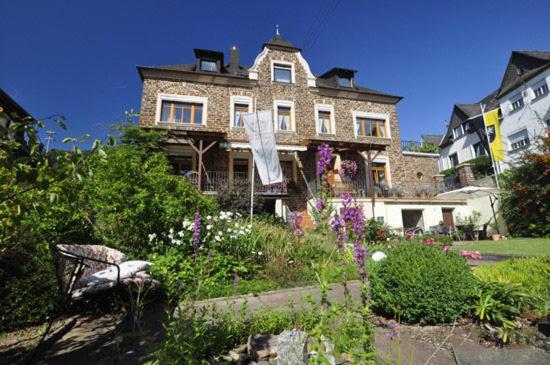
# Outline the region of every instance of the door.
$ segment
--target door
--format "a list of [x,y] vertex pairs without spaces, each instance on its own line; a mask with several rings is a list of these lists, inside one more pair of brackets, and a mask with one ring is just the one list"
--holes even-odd
[[444,226],[449,227],[454,227],[453,208],[442,208],[442,213]]
[[424,231],[423,215],[423,211],[421,210],[404,210],[406,209],[402,210],[403,228],[406,229],[419,227],[423,229]]

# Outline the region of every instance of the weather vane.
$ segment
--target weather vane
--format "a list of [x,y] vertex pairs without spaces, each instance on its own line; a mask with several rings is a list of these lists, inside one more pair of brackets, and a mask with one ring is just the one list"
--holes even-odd
[[279,30],[279,26],[280,25],[276,24],[276,35],[279,36],[280,35]]

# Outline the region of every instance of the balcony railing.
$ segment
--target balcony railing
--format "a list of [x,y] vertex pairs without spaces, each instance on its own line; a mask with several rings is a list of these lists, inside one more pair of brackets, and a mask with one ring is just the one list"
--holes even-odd
[[[250,180],[248,172],[234,172],[231,180],[229,171],[206,171],[202,177],[201,190],[205,192],[216,192],[228,186],[243,185],[250,185]],[[263,185],[258,176],[255,176],[254,188],[257,193],[264,195],[284,195],[288,193],[288,187],[289,179],[285,177],[283,178],[283,182],[269,185]],[[198,188],[198,172],[189,172],[186,176],[193,185]]]

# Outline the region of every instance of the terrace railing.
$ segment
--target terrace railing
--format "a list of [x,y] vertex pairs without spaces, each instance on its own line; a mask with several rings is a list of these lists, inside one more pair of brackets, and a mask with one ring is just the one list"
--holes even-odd
[[[230,185],[250,184],[250,180],[248,172],[234,172],[231,180],[229,171],[206,171],[202,180],[202,191],[207,192],[216,192]],[[254,188],[257,193],[265,195],[280,195],[288,193],[289,178],[283,177],[283,182],[264,186],[261,182],[258,176],[255,176]],[[190,172],[185,176],[194,186],[198,188],[198,172]]]

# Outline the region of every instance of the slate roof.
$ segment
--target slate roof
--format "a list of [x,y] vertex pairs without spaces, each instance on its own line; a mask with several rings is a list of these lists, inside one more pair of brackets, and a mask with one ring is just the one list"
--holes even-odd
[[268,41],[263,44],[262,49],[266,47],[281,48],[285,48],[290,50],[301,51],[301,49],[294,46],[290,41],[284,39],[279,35],[281,34],[276,34],[275,36]]
[[[197,67],[197,63],[190,63],[186,64],[161,65],[151,66],[137,66],[138,71],[143,81],[143,70],[155,70],[194,73],[209,75],[220,75],[245,79],[249,78],[248,77],[249,68],[243,65],[239,65],[237,70],[233,69],[229,64],[224,65],[219,72],[214,72],[202,71]],[[338,85],[337,79],[331,78],[325,78],[333,75],[338,72],[344,72],[354,74],[355,70],[340,68],[333,68],[320,76],[316,76],[316,86],[319,88],[348,91],[364,94],[396,98],[398,102],[402,97],[354,84],[354,87],[346,87]],[[299,52],[301,49],[296,47],[289,41],[284,39],[278,34],[263,44],[262,48],[269,47],[269,48],[280,49]],[[212,56],[223,61],[223,52],[209,50],[195,49],[195,55],[204,54]]]
[[499,89],[497,97],[502,96],[516,88],[526,81],[532,78],[541,72],[550,67],[550,51],[513,51],[511,55]]
[[421,138],[422,142],[437,145],[439,145],[443,137],[443,135],[439,135],[425,134],[426,135],[421,135]]

